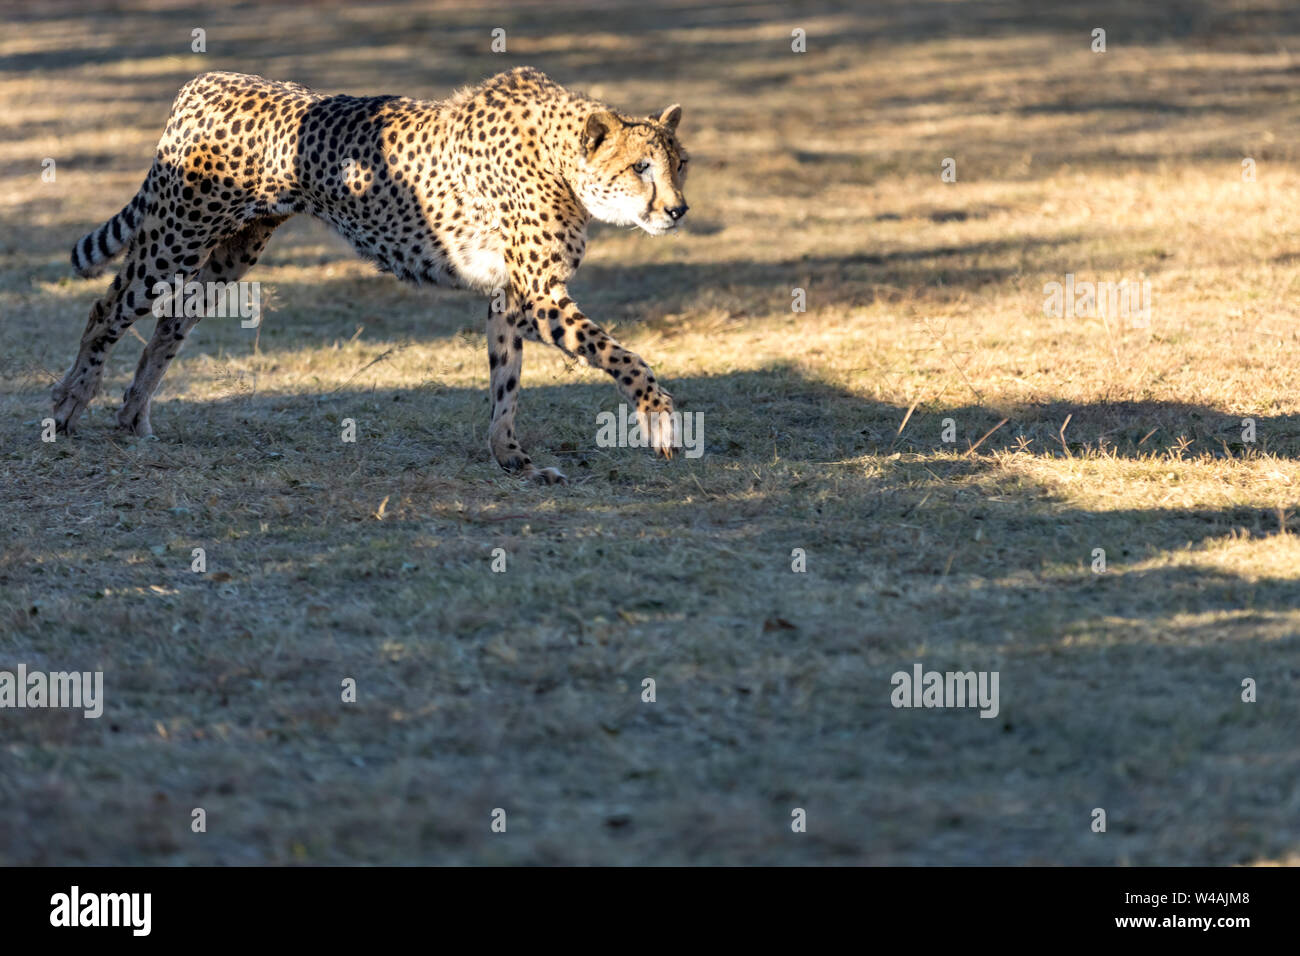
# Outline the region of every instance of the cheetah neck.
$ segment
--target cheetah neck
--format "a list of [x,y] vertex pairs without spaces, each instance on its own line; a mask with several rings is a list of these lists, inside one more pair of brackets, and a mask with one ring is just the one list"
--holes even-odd
[[557,185],[562,187],[575,204],[585,222],[590,222],[591,216],[581,199],[581,190],[579,186],[585,173],[585,156],[581,148],[578,132],[565,121],[575,115],[584,116],[593,111],[608,108],[598,101],[566,90],[567,108],[558,112],[555,117],[540,128],[540,139],[543,153],[546,158]]

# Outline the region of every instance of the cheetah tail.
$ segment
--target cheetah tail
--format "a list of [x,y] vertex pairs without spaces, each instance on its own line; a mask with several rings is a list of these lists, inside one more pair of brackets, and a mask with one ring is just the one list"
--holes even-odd
[[81,238],[73,248],[70,259],[75,272],[82,277],[91,277],[100,273],[104,265],[120,253],[134,236],[142,221],[149,202],[149,188],[152,176],[145,181],[138,193],[123,209],[101,226]]

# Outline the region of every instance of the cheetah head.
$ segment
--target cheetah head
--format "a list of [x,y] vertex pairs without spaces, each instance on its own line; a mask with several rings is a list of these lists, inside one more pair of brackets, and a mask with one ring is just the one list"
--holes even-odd
[[607,110],[598,110],[588,116],[582,134],[575,192],[593,217],[615,225],[637,225],[651,235],[661,235],[675,229],[688,209],[682,190],[688,158],[674,134],[683,111],[675,103],[658,116],[642,120],[624,117]]

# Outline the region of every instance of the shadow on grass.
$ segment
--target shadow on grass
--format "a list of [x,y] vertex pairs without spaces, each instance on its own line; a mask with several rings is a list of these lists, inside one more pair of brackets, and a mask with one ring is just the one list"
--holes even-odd
[[[669,500],[674,486],[691,487],[716,469],[727,471],[779,461],[790,467],[858,470],[874,461],[903,484],[916,484],[918,499],[925,497],[931,480],[975,480],[997,466],[997,455],[1015,452],[1054,459],[1101,456],[1160,464],[1204,456],[1245,459],[1264,454],[1290,459],[1300,456],[1300,415],[1260,416],[1254,420],[1256,442],[1243,442],[1241,419],[1208,406],[1151,401],[1081,404],[1059,402],[1009,407],[945,404],[912,408],[875,401],[804,375],[795,366],[780,364],[765,369],[668,381],[678,410],[702,421],[705,452],[702,458],[659,463],[641,448],[597,448],[597,413],[618,410],[620,397],[592,371],[570,386],[529,386],[527,357],[545,346],[526,346],[519,426],[534,455],[557,455],[562,463],[600,473],[594,462],[615,467],[620,460],[655,464],[640,475],[654,475]],[[166,381],[153,406],[158,449],[179,445],[215,456],[292,449],[313,432],[312,442],[338,442],[336,422],[347,416],[357,421],[359,440],[378,443],[359,458],[368,474],[384,474],[384,449],[400,449],[434,473],[469,462],[483,466],[482,479],[498,476],[484,445],[488,403],[484,360],[484,389],[445,386],[433,378],[423,388],[385,387],[382,362],[366,369],[364,386],[355,384],[314,394],[262,391],[203,402],[168,399]],[[1207,535],[1242,526],[1256,531],[1279,524],[1276,513],[1230,507],[1182,512],[1188,530],[1199,527]],[[98,397],[89,417],[71,441],[79,456],[93,455],[104,443],[135,444],[113,428],[114,389]],[[29,379],[21,394],[31,398],[23,417],[45,414],[46,392]],[[8,442],[18,448],[31,428],[10,421]],[[1018,504],[1033,507],[1044,492],[1029,487]],[[899,491],[889,482],[881,490]]]
[[[215,524],[255,527],[270,516],[276,529],[244,571],[274,589],[300,578],[327,590],[353,567],[369,587],[406,589],[411,579],[402,547],[383,551],[383,542],[421,534],[431,519],[514,535],[523,527],[573,543],[599,539],[616,565],[640,568],[635,577],[584,570],[594,588],[572,610],[595,613],[597,606],[652,612],[727,599],[741,554],[765,554],[772,568],[788,564],[791,546],[813,541],[820,578],[846,587],[830,602],[842,611],[863,597],[861,568],[888,554],[892,583],[869,590],[866,606],[909,614],[918,628],[935,605],[987,597],[987,587],[1006,597],[986,610],[985,628],[1068,633],[1168,623],[1179,615],[1284,613],[1297,606],[1295,582],[1184,567],[1134,566],[1226,538],[1263,538],[1300,531],[1298,516],[1250,506],[1086,509],[1066,504],[1056,487],[1019,476],[1009,492],[999,456],[1014,443],[990,438],[971,456],[954,455],[937,439],[927,445],[893,436],[906,409],[870,402],[783,368],[671,382],[684,412],[704,415],[705,456],[661,462],[642,449],[597,447],[595,414],[616,407],[618,397],[601,384],[523,388],[520,436],[541,464],[556,459],[575,485],[545,490],[505,477],[485,448],[487,397],[477,389],[351,389],[317,396],[264,393],[203,403],[161,399],[153,407],[158,441],[125,440],[102,412],[91,417],[76,438],[41,448],[48,462],[16,473],[9,495],[28,521],[47,523],[46,541],[82,531],[62,500],[49,497],[49,484],[97,487],[114,474],[113,512],[129,522],[128,540],[155,541],[178,535],[204,539]],[[1139,404],[1074,408],[1081,422],[1100,421],[1108,432],[1207,428],[1216,412]],[[718,535],[726,547],[691,571],[664,559],[659,534],[683,528],[687,537]],[[427,593],[453,595],[482,569],[456,551],[439,558]],[[223,478],[177,487],[184,507],[158,510],[159,486],[192,469]],[[990,421],[983,408],[942,408],[912,419],[908,429],[924,433],[926,420]],[[481,518],[466,516],[463,497],[514,487],[517,500],[491,505]],[[95,564],[95,554],[78,543],[80,558],[48,552],[39,563]],[[5,425],[6,447],[31,447],[33,428]],[[1014,423],[1014,432],[1032,434],[1057,422],[1029,415]],[[10,573],[40,552],[29,544],[4,562]],[[1095,547],[1106,549],[1109,574],[1088,573]],[[340,443],[340,421],[356,421],[356,444]],[[1300,427],[1289,420],[1259,423],[1260,433]],[[1114,451],[1120,458],[1147,456],[1146,445]],[[379,522],[370,511],[392,497],[391,513]],[[1034,594],[1036,623],[1021,607]],[[582,510],[555,512],[568,499]],[[179,567],[173,584],[189,580]]]
[[[1300,457],[1300,415],[1257,415],[1250,419],[1206,405],[1159,401],[1005,403],[995,400],[985,404],[928,403],[914,408],[866,399],[852,391],[806,376],[795,365],[780,363],[761,370],[668,380],[678,411],[703,414],[708,436],[708,461],[746,460],[744,444],[760,436],[764,453],[795,461],[823,463],[899,453],[969,455],[950,466],[959,471],[995,453],[1014,451],[1055,458],[1101,455],[1132,459],[1248,458],[1263,454],[1289,459]],[[486,350],[482,351],[484,389],[447,387],[433,378],[421,389],[385,387],[383,363],[357,359],[369,390],[350,385],[313,394],[275,392],[196,403],[167,399],[167,378],[153,404],[155,425],[164,437],[171,419],[184,420],[191,439],[214,449],[229,449],[247,441],[247,436],[228,427],[235,421],[264,424],[274,436],[275,422],[288,415],[299,419],[367,401],[377,408],[422,406],[469,422],[487,415]],[[549,434],[561,427],[560,441],[594,444],[596,412],[616,409],[620,400],[612,385],[577,382],[571,385],[539,387],[528,384],[528,358],[550,348],[530,341],[525,348],[521,416],[524,429]],[[16,369],[10,380],[8,394],[30,396],[29,414],[45,413],[42,383]],[[107,434],[105,413],[117,403],[114,384],[96,398],[97,415],[83,429],[82,443]],[[437,339],[479,335],[473,324],[440,322],[432,329]],[[280,341],[264,337],[262,355],[272,363],[279,352],[289,354],[306,343]],[[580,432],[572,421],[540,421],[542,408],[559,408],[591,424]],[[411,330],[380,323],[381,338],[368,342],[400,345]],[[200,333],[185,354],[192,357],[206,350]],[[133,351],[139,342],[126,338],[117,348]],[[584,379],[600,375],[584,368]],[[349,318],[346,331],[352,331],[357,321]],[[226,342],[208,347],[227,350]]]
[[[168,767],[190,767],[135,794],[131,781],[102,783],[130,819],[156,813],[150,794],[165,787],[176,805],[227,806],[234,830],[191,852],[278,859],[263,807],[297,809],[274,833],[282,842],[309,818],[324,859],[425,861],[497,853],[463,784],[512,794],[511,814],[533,838],[510,850],[514,862],[1246,862],[1295,850],[1297,833],[1276,815],[1298,772],[1292,736],[1300,673],[1280,663],[1298,641],[1280,630],[1297,603],[1294,580],[1160,563],[1241,531],[1266,539],[1280,530],[1275,515],[1253,507],[1079,509],[1042,482],[998,483],[999,459],[889,454],[895,444],[852,433],[852,426],[896,429],[903,412],[779,368],[671,383],[687,409],[704,411],[709,454],[695,461],[655,462],[641,449],[594,447],[594,413],[617,402],[605,384],[524,388],[523,434],[557,452],[576,485],[545,490],[503,479],[483,448],[487,401],[478,389],[350,389],[324,396],[265,394],[200,403],[160,398],[154,409],[160,441],[123,444],[97,414],[78,438],[43,447],[13,420],[0,425],[3,447],[30,459],[7,492],[13,543],[0,558],[6,644],[36,663],[51,653],[101,654],[115,693],[103,744],[129,763],[169,715],[231,726],[221,741],[175,736],[167,743]],[[927,668],[999,670],[1003,695],[998,717],[890,708],[890,675],[920,660]],[[82,834],[94,821],[78,803],[54,797],[44,821],[4,833],[16,859],[59,859],[90,845],[120,861],[178,853],[183,844],[129,829],[104,840],[30,840],[56,818],[58,833]],[[14,744],[53,754],[81,744],[86,729],[49,719],[9,728]],[[808,841],[785,845],[766,835],[807,803],[824,823]],[[259,775],[301,765],[309,753],[313,785],[267,795]],[[400,766],[422,781],[418,800],[390,800],[382,767]],[[357,678],[366,695],[346,717],[327,704],[341,673]],[[636,686],[645,672],[660,678],[662,708],[639,707],[615,682]],[[1236,702],[1243,675],[1269,684],[1256,709]],[[1108,808],[1111,836],[1088,841],[1093,806]],[[189,571],[191,546],[209,547],[209,575]],[[508,576],[486,571],[494,546],[510,552]],[[790,574],[791,547],[808,549],[809,573]],[[341,417],[357,419],[357,444],[339,443]],[[36,776],[11,775],[26,808]],[[1094,547],[1108,550],[1108,573],[1089,572]],[[367,797],[363,840],[348,806]],[[1169,410],[1137,404],[1124,414],[1157,417]],[[698,816],[701,805],[727,807],[727,814]],[[1205,822],[1205,792],[1221,807]],[[364,756],[361,776],[344,756]]]

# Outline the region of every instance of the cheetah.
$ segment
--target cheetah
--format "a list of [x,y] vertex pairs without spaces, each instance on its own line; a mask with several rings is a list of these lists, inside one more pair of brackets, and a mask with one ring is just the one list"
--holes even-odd
[[[647,364],[586,316],[568,293],[566,285],[583,260],[591,218],[661,236],[678,228],[688,209],[682,190],[689,160],[675,133],[683,112],[677,103],[650,117],[627,115],[558,84],[536,69],[521,66],[441,101],[323,94],[294,83],[227,72],[202,73],[179,90],[150,170],[139,192],[117,215],[78,241],[70,257],[76,273],[89,277],[122,253],[123,267],[90,312],[77,357],[52,394],[56,428],[68,434],[99,388],[107,353],[178,276],[201,283],[236,281],[256,263],[273,231],[293,215],[307,213],[334,227],[362,257],[405,281],[472,289],[488,294],[487,333],[490,401],[489,450],[506,471],[547,484],[566,480],[556,468],[538,468],[516,439],[515,420],[524,339],[544,343],[612,376],[656,452],[671,458],[675,440],[673,400]],[[165,310],[143,352],[117,418],[120,428],[149,437],[151,398],[198,316],[172,316]]]

